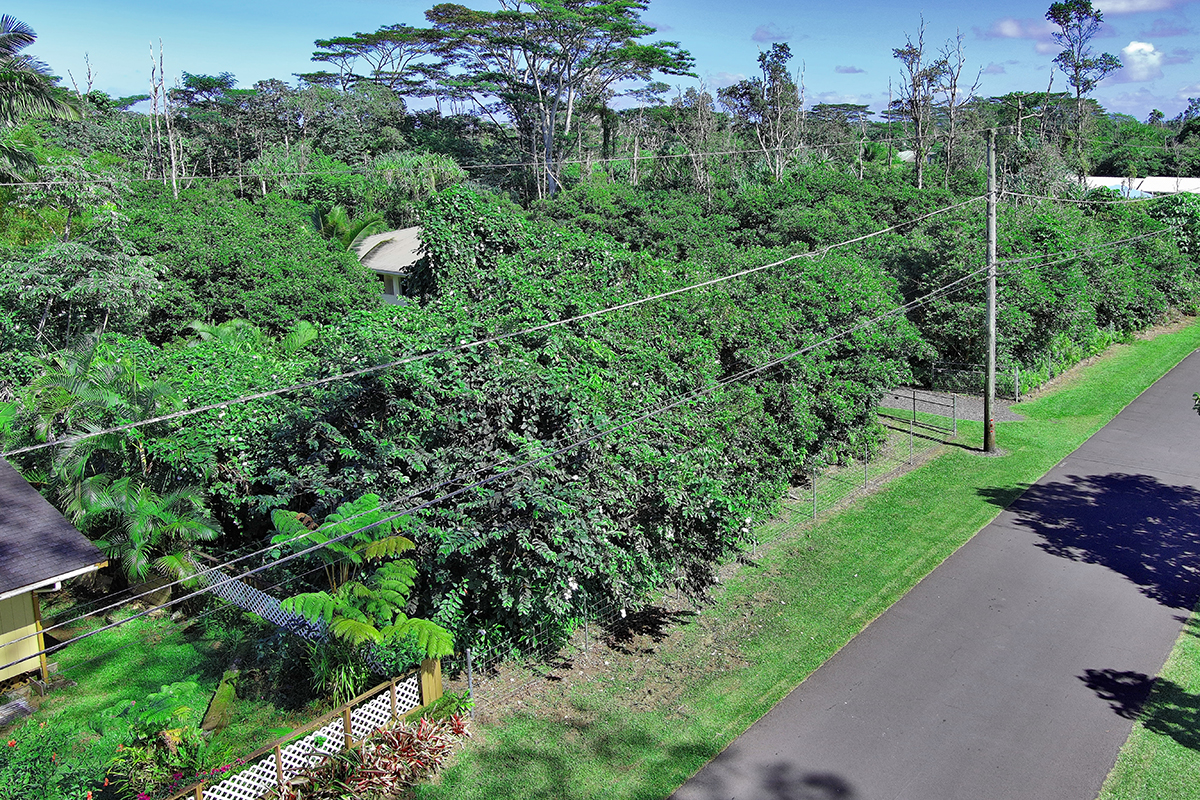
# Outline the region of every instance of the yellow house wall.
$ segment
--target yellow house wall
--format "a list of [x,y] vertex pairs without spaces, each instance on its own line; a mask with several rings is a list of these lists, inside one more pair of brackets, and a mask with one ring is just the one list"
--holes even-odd
[[29,659],[6,669],[0,669],[0,681],[25,673],[38,670],[40,665],[36,654],[40,648],[40,636],[33,636],[14,643],[14,640],[37,632],[38,628],[34,607],[34,600],[32,591],[24,594],[0,601],[0,666],[25,657]]

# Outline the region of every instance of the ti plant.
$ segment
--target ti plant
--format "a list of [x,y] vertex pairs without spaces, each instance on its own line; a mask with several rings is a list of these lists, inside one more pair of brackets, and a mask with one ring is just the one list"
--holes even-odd
[[318,527],[307,515],[277,509],[272,515],[277,532],[271,542],[298,550],[319,546],[312,554],[323,561],[330,590],[301,593],[283,601],[283,608],[312,622],[324,623],[333,636],[354,646],[414,636],[429,659],[453,653],[452,634],[432,621],[408,616],[405,611],[418,572],[411,560],[397,557],[414,548],[413,541],[395,531],[408,526],[410,518],[393,516],[380,507],[380,497],[370,494],[342,505]]

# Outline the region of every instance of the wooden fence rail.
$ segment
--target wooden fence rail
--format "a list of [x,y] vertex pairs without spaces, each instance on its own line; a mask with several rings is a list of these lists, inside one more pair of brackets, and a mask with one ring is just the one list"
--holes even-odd
[[291,732],[288,736],[265,745],[241,760],[247,763],[258,762],[208,787],[202,782],[176,793],[168,800],[257,800],[271,791],[281,788],[287,781],[302,771],[345,749],[354,747],[378,730],[418,711],[442,696],[440,660],[429,659],[423,662],[419,670],[380,684],[338,708]]

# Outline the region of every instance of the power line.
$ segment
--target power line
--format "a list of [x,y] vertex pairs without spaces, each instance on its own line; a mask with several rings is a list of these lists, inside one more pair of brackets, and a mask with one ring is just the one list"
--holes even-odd
[[[81,615],[62,623],[58,623],[43,630],[51,630],[63,627],[85,617],[108,611],[165,589],[188,582],[224,566],[232,565],[274,549],[273,544],[260,549],[213,568],[202,570],[197,574],[154,589],[135,596],[121,602],[112,604],[96,611]],[[1018,264],[1033,260],[1051,258],[1058,256],[1067,256],[1064,260],[1070,260],[1082,253],[1103,249],[1109,249],[1116,246],[1161,235],[1174,229],[1166,228],[1159,231],[1097,245],[1091,245],[1057,253],[1036,255],[1022,258],[1001,260],[998,264]],[[448,480],[428,486],[417,492],[407,495],[404,499],[413,499],[431,490],[444,488],[461,479],[461,474],[457,474]],[[483,470],[494,469],[516,460],[516,456],[497,462],[468,470],[468,474],[477,474]],[[877,232],[824,249],[826,250],[868,238],[879,233]],[[1054,261],[1031,265],[1028,269],[1055,264],[1062,261]],[[790,258],[785,261],[806,256],[816,255],[822,251],[814,251],[814,253],[802,254]],[[756,270],[775,265],[775,263],[752,269]],[[929,295],[929,299],[936,294],[936,290]],[[1009,273],[1017,270],[1005,270]],[[348,520],[355,519],[351,516]],[[361,512],[364,514],[372,512]]]
[[[44,653],[49,654],[77,642],[203,594],[210,594],[214,589],[319,550],[350,537],[482,487],[541,462],[581,447],[614,432],[628,428],[692,401],[708,395],[721,388],[769,370],[800,356],[916,307],[958,287],[987,270],[984,266],[903,305],[760,365],[721,379],[639,415],[527,460],[517,466],[459,488],[451,492],[282,557],[272,562],[214,582],[204,589],[196,590],[120,620],[115,621],[0,667],[4,669]],[[214,568],[210,572],[273,548],[269,547]],[[155,589],[160,592],[166,586]]]
[[513,338],[543,331],[601,316],[750,275],[803,258],[821,257],[830,251],[873,238],[982,200],[983,195],[930,212],[883,229],[816,250],[787,257],[776,261],[737,272],[564,319],[435,350],[372,366],[201,406],[152,417],[142,420],[10,450],[0,454],[4,458],[54,447],[75,444],[89,439],[190,416],[367,375],[424,360],[497,343]]
[[[1091,244],[1069,250],[1024,257],[999,260],[996,265],[1019,264],[1025,262],[1038,259],[1055,258],[1059,256],[1067,256],[1066,261],[1095,250],[1109,249],[1113,247],[1159,236],[1177,230],[1177,226],[1172,226],[1155,231],[1139,235],[1092,245]],[[1043,265],[1035,263],[1034,267]],[[1054,263],[1061,263],[1061,261],[1055,261]]]
[[[93,431],[75,438],[68,437],[40,445],[17,449],[0,455],[6,457],[62,444],[70,444],[90,438],[241,403],[314,385],[385,369],[396,365],[477,346],[502,339],[573,322],[697,288],[712,285],[781,265],[800,258],[822,256],[831,250],[869,239],[935,215],[959,208],[984,198],[981,196],[958,204],[946,207],[884,229],[829,246],[823,249],[793,256],[774,262],[658,295],[592,312],[555,323],[550,323],[486,340],[474,342],[340,375],[222,402],[98,431]],[[216,570],[217,566],[148,591],[69,621],[73,622],[84,617],[108,611],[162,590],[186,583]],[[455,475],[450,479],[427,487],[404,498],[411,499],[432,490],[444,488],[459,480],[461,476]],[[274,549],[272,544],[225,563],[232,565]],[[467,474],[476,474],[487,469],[493,469],[516,460],[516,456],[474,470]],[[62,627],[69,623],[59,623],[45,630]],[[371,512],[367,511],[348,520]]]
[[[1107,199],[1080,199],[1023,193],[1004,190],[1000,196],[1009,196],[1025,198],[1086,205],[1118,206],[1162,199],[1160,196],[1133,198]],[[1100,188],[1110,188],[1108,187],[1096,187]]]
[[[201,590],[197,590],[42,650],[0,667],[4,669],[39,655],[56,652],[70,644],[120,626],[126,623],[200,595],[210,594],[214,589],[324,548],[349,537],[402,517],[413,514],[518,472],[528,467],[570,451],[617,431],[633,426],[686,403],[706,396],[721,388],[759,374],[879,322],[922,305],[943,294],[968,288],[970,280],[987,272],[986,266],[968,273],[922,296],[840,332],[776,358],[766,363],[721,379],[649,411],[527,460],[516,466],[343,534],[295,552],[241,574],[222,579]],[[1133,241],[1163,234],[1172,229],[1165,230],[1079,249],[1083,251],[1109,248]],[[274,548],[270,546],[205,571],[211,572]],[[1061,262],[1052,261],[1005,270],[1005,274]],[[456,476],[436,487],[440,488],[458,480]],[[1016,264],[1028,259],[1017,259],[998,263]],[[323,564],[302,574],[306,575],[323,568]],[[1063,261],[1077,256],[1071,253]]]

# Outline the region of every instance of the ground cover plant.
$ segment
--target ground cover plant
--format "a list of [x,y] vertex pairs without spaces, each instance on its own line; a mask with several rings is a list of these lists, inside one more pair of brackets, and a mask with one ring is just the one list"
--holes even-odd
[[[944,453],[817,526],[784,517],[777,523],[793,529],[778,544],[730,578],[704,613],[710,624],[689,623],[679,634],[680,646],[641,658],[636,668],[611,673],[561,692],[563,703],[545,713],[513,713],[480,729],[476,742],[449,766],[438,783],[420,787],[418,797],[493,797],[516,793],[532,797],[665,797],[988,521],[999,511],[987,488],[1029,484],[1098,429],[1145,388],[1200,345],[1200,326],[1190,323],[1177,332],[1118,346],[1064,384],[1017,408],[1027,420],[997,424],[1000,457],[985,457],[977,450],[983,432],[979,423],[960,423],[963,447],[948,447]],[[661,700],[647,696],[643,687],[678,683],[673,677],[694,671],[697,662],[704,679],[686,682]],[[1180,764],[1195,764],[1195,752],[1182,749]],[[1178,671],[1168,671],[1180,685],[1191,685]]]

